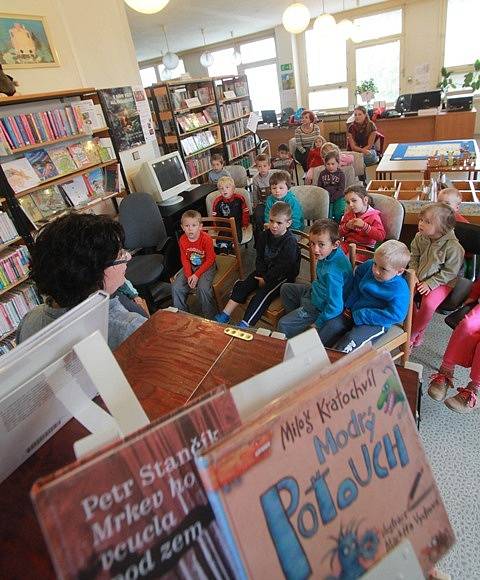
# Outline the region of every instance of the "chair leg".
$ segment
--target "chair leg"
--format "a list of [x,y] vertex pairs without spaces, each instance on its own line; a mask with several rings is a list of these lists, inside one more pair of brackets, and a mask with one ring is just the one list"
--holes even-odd
[[296,184],[299,185],[301,184],[299,184],[299,180],[298,173],[297,164],[295,162],[295,172]]
[[405,366],[409,359],[410,350],[409,343],[407,342],[403,344],[403,349],[401,349],[403,353],[400,360],[401,360],[401,366],[405,367]]

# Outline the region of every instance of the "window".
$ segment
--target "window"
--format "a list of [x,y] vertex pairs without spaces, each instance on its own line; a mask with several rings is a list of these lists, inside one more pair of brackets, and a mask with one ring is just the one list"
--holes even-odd
[[444,66],[449,67],[467,65],[474,63],[479,56],[478,24],[480,21],[480,4],[479,0],[448,0],[446,27]]
[[240,45],[240,52],[242,59],[242,64],[248,64],[254,62],[276,58],[276,52],[275,41],[273,37]]
[[[373,77],[378,90],[375,96],[375,100],[380,101],[385,101],[389,103],[395,102],[399,94],[400,80],[400,41],[395,41],[356,49],[356,79],[358,84]],[[358,94],[357,102],[361,103],[361,99]]]
[[142,82],[143,87],[148,87],[156,83],[157,83],[157,78],[155,73],[155,69],[152,65],[152,67],[144,68],[145,69],[140,69],[140,74]]
[[340,108],[344,109],[348,108],[348,90],[345,86],[344,88],[337,88],[314,91],[309,93],[309,109],[314,110],[322,110]]
[[214,57],[214,61],[212,65],[208,69],[208,73],[210,77],[221,76],[236,75],[238,71],[237,70],[237,66],[234,64],[233,59],[234,47],[221,50],[212,52]]
[[354,20],[355,30],[354,41],[360,42],[401,34],[402,30],[402,10],[400,9],[369,16],[358,18]]
[[175,69],[167,70],[163,64],[158,64],[158,71],[160,78],[162,81],[174,79],[179,77],[186,72],[184,64],[183,59],[179,59],[179,63]]
[[[338,37],[330,38],[321,37],[313,30],[308,30],[305,35],[306,41],[307,70],[309,86],[312,87],[337,83],[342,83],[347,81],[346,51],[346,41]],[[324,57],[328,54],[328,58]]]
[[266,65],[247,68],[244,69],[244,73],[246,74],[252,103],[252,107],[254,111],[268,110],[275,109],[275,111],[280,112],[281,108],[280,98],[278,89],[277,66],[275,63]]

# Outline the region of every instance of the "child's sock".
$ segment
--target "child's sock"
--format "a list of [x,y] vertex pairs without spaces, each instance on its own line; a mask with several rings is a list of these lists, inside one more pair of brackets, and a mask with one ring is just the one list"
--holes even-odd
[[219,322],[220,323],[228,323],[230,319],[230,316],[224,312],[222,311],[215,316],[215,321]]
[[246,321],[242,320],[237,324],[238,329],[239,328],[249,328],[249,324]]

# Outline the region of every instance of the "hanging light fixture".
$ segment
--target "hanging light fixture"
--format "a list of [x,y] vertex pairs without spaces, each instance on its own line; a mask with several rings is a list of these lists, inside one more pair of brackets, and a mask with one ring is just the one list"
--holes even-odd
[[169,2],[169,0],[125,0],[125,2],[129,7],[138,12],[145,14],[151,14],[156,13],[162,10]]
[[[234,51],[232,55],[232,61],[234,65],[238,67],[241,64],[242,60],[241,53],[236,49],[234,49]],[[234,38],[233,31],[231,31],[231,34],[232,42]]]
[[[337,32],[343,39],[348,40],[352,35],[354,29],[354,25],[352,21],[348,19],[342,19],[337,25]],[[343,13],[345,10],[345,0],[343,0]]]
[[179,60],[178,56],[174,53],[170,51],[168,43],[168,39],[166,33],[165,26],[162,25],[163,33],[164,33],[165,41],[167,49],[167,53],[163,57],[162,61],[164,65],[167,70],[172,70],[176,68],[179,64]]
[[[206,50],[201,54],[200,59],[200,63],[206,68],[210,67],[213,64],[214,60],[214,56],[210,51]],[[204,30],[202,27],[201,31],[203,39],[204,47],[205,48],[206,48],[206,44]]]
[[335,19],[332,15],[325,12],[325,7],[324,0],[322,0],[323,13],[315,19],[313,27],[316,32],[323,37],[327,36],[331,36],[335,33],[336,27],[336,23]]
[[303,3],[293,3],[284,12],[282,18],[282,22],[285,29],[289,32],[294,34],[298,34],[304,31],[308,27],[310,20],[310,11]]

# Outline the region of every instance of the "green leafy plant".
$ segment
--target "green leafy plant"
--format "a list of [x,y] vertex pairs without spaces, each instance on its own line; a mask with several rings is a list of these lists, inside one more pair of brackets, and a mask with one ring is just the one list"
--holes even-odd
[[467,73],[464,78],[463,87],[470,87],[474,92],[480,90],[480,59],[477,59],[473,66],[473,70]]
[[445,95],[448,91],[449,88],[457,88],[451,77],[452,72],[447,70],[444,66],[441,69],[441,79],[436,88],[440,88]]
[[368,92],[375,94],[379,91],[372,77],[370,79],[362,81],[359,85],[357,85],[355,90],[355,94],[361,95],[364,93],[370,93]]

